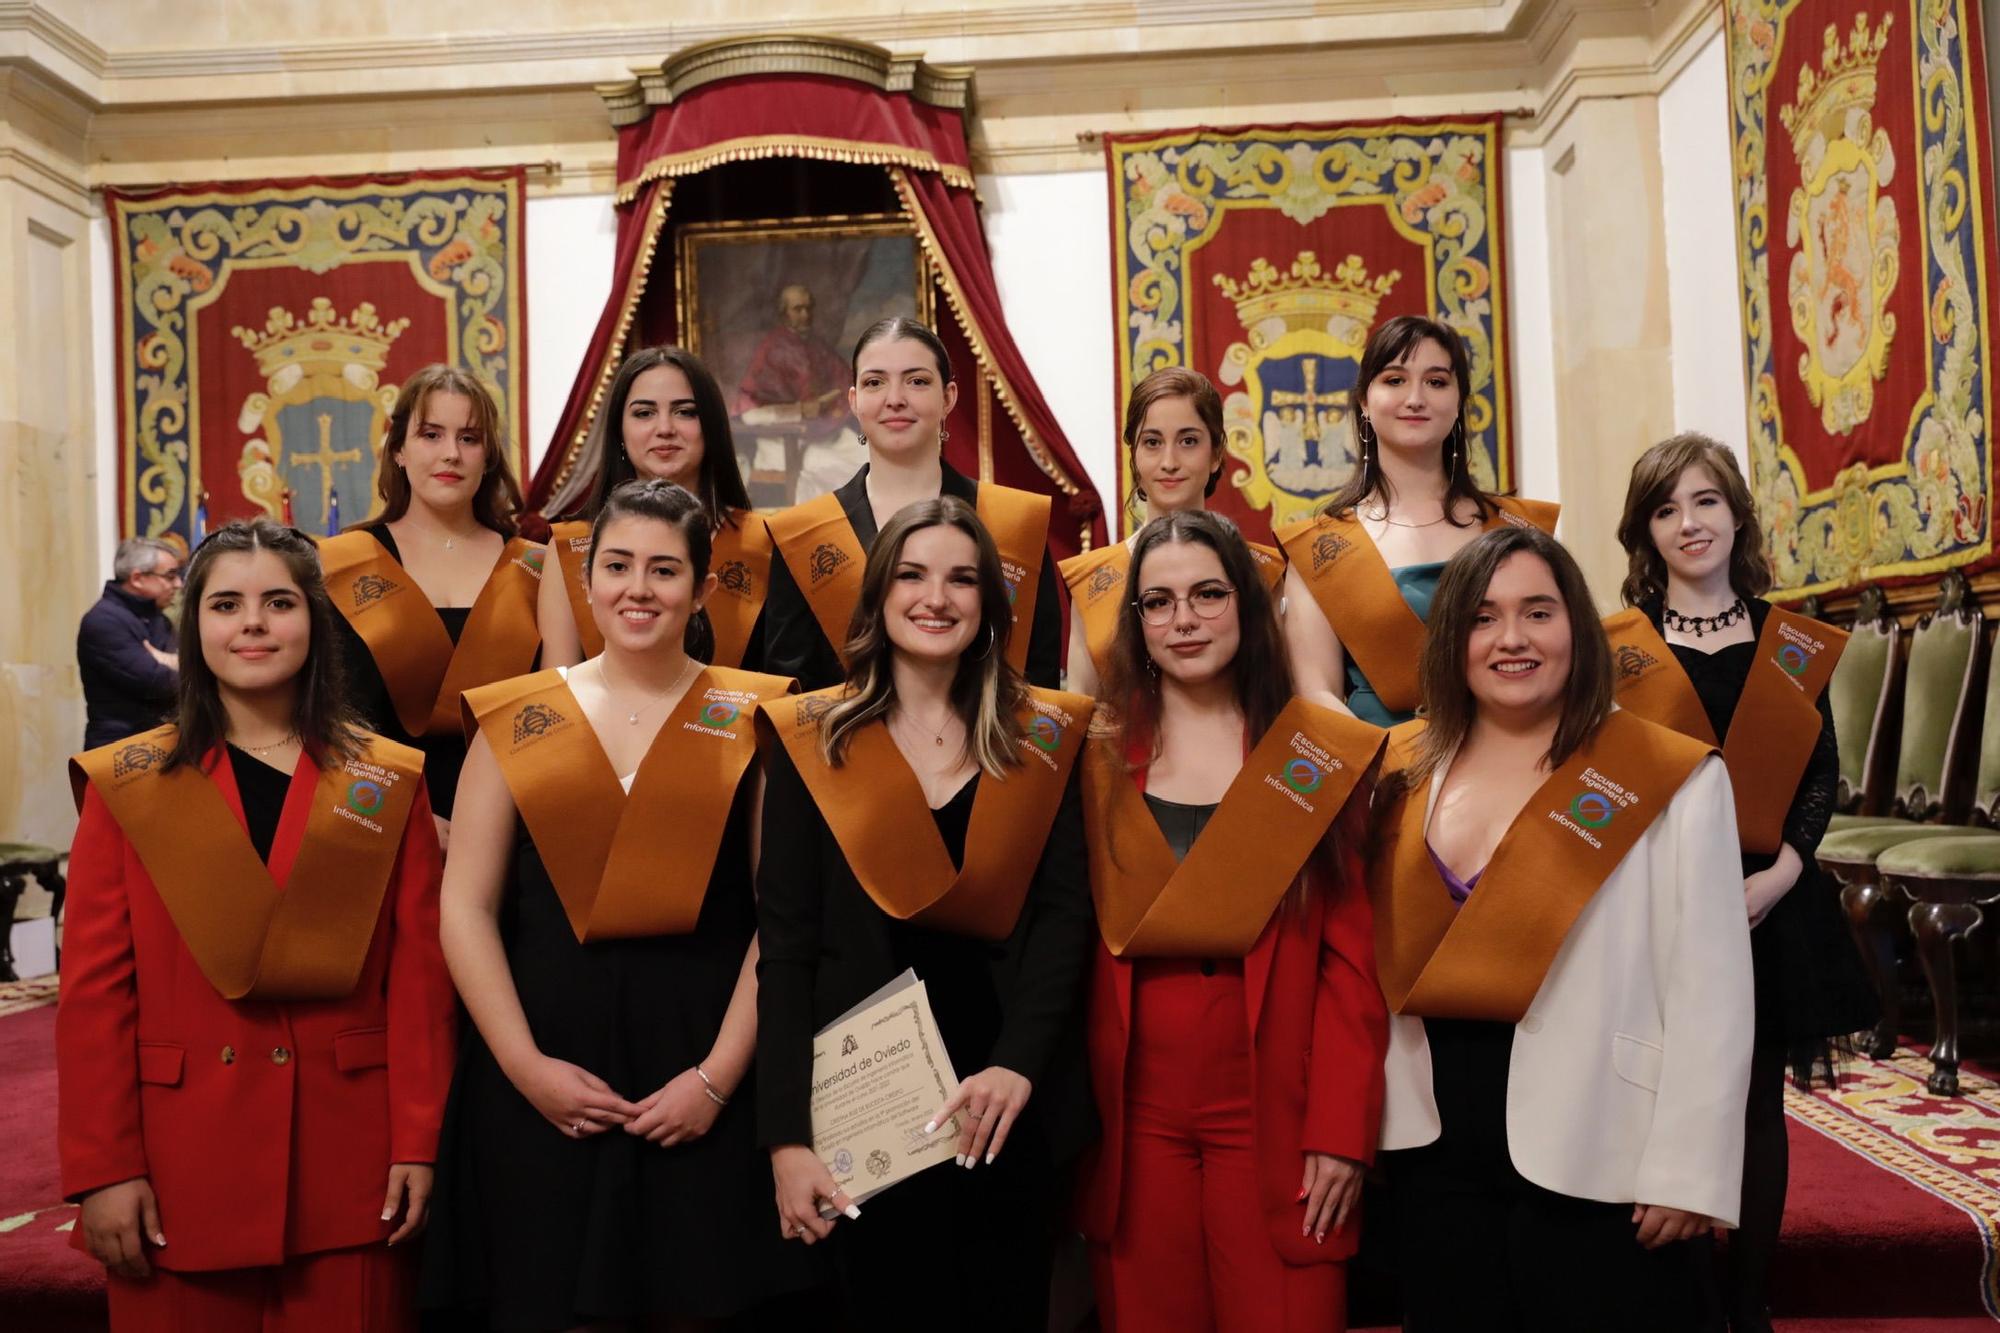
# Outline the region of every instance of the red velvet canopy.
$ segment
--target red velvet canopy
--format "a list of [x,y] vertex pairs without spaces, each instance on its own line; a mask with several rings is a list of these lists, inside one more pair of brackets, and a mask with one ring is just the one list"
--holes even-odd
[[[531,482],[529,504],[553,516],[570,511],[582,497],[592,463],[581,448],[619,360],[639,345],[684,337],[672,307],[674,245],[664,243],[681,217],[669,206],[676,195],[713,204],[717,194],[701,178],[739,164],[774,160],[831,164],[808,190],[788,176],[760,178],[757,214],[772,218],[897,209],[911,221],[935,296],[935,321],[964,387],[948,424],[947,460],[967,475],[1053,496],[1056,508],[1050,542],[1058,558],[1107,540],[1101,501],[1039,391],[1009,331],[1002,311],[976,202],[961,111],[851,78],[814,74],[753,73],[700,84],[620,130],[618,214],[614,283],[549,449]],[[842,188],[866,194],[878,204],[844,205]]]

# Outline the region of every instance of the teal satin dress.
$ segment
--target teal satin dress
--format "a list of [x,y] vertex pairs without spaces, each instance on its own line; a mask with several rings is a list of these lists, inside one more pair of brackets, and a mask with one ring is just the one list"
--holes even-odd
[[[1346,668],[1348,687],[1347,704],[1356,717],[1377,726],[1388,727],[1410,720],[1415,713],[1393,711],[1385,706],[1365,676],[1349,656]],[[1435,562],[1392,568],[1391,573],[1405,601],[1420,620],[1426,622],[1445,562]]]

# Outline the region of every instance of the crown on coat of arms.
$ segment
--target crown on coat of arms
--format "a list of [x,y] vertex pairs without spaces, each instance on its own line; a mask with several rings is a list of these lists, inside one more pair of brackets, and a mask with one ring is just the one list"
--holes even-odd
[[1373,325],[1378,307],[1402,275],[1395,269],[1371,280],[1361,256],[1351,254],[1327,275],[1313,251],[1301,251],[1287,272],[1258,257],[1241,283],[1225,275],[1215,275],[1214,283],[1235,306],[1244,329],[1253,329],[1267,319],[1278,318],[1289,328],[1321,325],[1340,316],[1353,320],[1363,331]]
[[256,357],[260,372],[269,378],[288,366],[323,367],[338,374],[341,368],[356,363],[378,373],[384,369],[391,345],[411,325],[408,317],[382,323],[372,302],[361,302],[347,319],[338,319],[332,302],[327,297],[314,297],[302,323],[284,307],[271,307],[263,331],[237,326],[230,331]]
[[1837,24],[1829,24],[1824,32],[1821,66],[1817,68],[1809,61],[1800,67],[1795,100],[1780,110],[1780,118],[1801,158],[1816,131],[1829,140],[1843,133],[1850,110],[1871,110],[1877,94],[1877,65],[1885,48],[1895,14],[1886,12],[1871,37],[1867,13],[1858,13],[1846,43],[1841,42]]

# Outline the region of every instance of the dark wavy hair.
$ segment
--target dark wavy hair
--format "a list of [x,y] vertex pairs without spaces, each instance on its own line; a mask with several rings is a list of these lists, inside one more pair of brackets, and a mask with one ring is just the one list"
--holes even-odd
[[304,532],[261,518],[232,521],[213,531],[196,549],[187,567],[177,645],[179,660],[174,744],[163,767],[168,771],[183,764],[198,764],[227,737],[227,721],[218,681],[203,655],[201,636],[203,605],[216,561],[224,555],[266,550],[277,556],[300,591],[309,615],[309,641],[293,705],[291,725],[306,752],[321,769],[360,755],[366,733],[347,702],[337,634],[338,615],[325,588],[316,546]]
[[1345,516],[1370,497],[1388,502],[1391,487],[1381,468],[1375,448],[1361,439],[1366,393],[1375,378],[1413,352],[1425,339],[1438,343],[1447,353],[1460,394],[1457,420],[1443,445],[1448,485],[1443,507],[1447,522],[1464,527],[1454,515],[1463,500],[1473,501],[1477,512],[1474,522],[1484,524],[1496,508],[1492,495],[1480,489],[1472,477],[1467,452],[1470,433],[1466,422],[1471,396],[1470,362],[1463,339],[1452,327],[1423,316],[1405,315],[1390,318],[1376,328],[1365,345],[1350,399],[1350,414],[1359,464],[1341,488],[1324,503],[1323,512]]
[[[660,522],[679,530],[686,542],[695,586],[698,591],[710,571],[713,531],[708,510],[700,498],[679,485],[661,478],[626,481],[612,490],[598,510],[592,526],[586,569],[593,575],[602,534],[609,523],[620,518],[641,518]],[[686,652],[704,663],[713,661],[715,646],[714,630],[704,608],[690,614],[683,637]]]
[[934,357],[942,384],[950,384],[953,378],[951,362],[943,342],[929,326],[912,317],[899,315],[882,319],[868,326],[857,339],[851,356],[850,369],[857,382],[860,355],[869,346],[877,342],[907,339],[922,343]]
[[[1183,367],[1167,367],[1149,374],[1133,388],[1128,400],[1122,435],[1134,477],[1134,493],[1143,500],[1146,496],[1137,482],[1136,456],[1137,440],[1148,412],[1155,403],[1172,398],[1187,398],[1209,436],[1215,460],[1220,464],[1225,458],[1225,437],[1221,397],[1207,376]],[[1204,497],[1212,497],[1227,466],[1215,466],[1205,478]]]
[[482,381],[462,368],[435,362],[411,375],[400,388],[379,451],[375,488],[382,507],[377,514],[348,526],[349,530],[369,524],[393,522],[407,514],[412,494],[408,476],[396,457],[407,437],[412,421],[418,419],[433,393],[461,394],[472,403],[472,422],[486,449],[481,481],[473,500],[474,517],[481,525],[506,537],[515,536],[524,500],[513,470],[504,422],[492,393]]
[[1227,581],[1234,587],[1240,639],[1231,669],[1233,690],[1250,736],[1262,736],[1292,697],[1293,685],[1272,596],[1240,531],[1228,517],[1209,511],[1186,511],[1157,517],[1144,525],[1134,539],[1118,624],[1099,694],[1123,730],[1146,741],[1148,763],[1159,755],[1160,677],[1147,650],[1137,602],[1143,588],[1144,563],[1149,552],[1171,543],[1203,545],[1216,552]]
[[1468,643],[1494,573],[1510,556],[1526,552],[1539,558],[1549,567],[1570,620],[1572,644],[1570,674],[1564,688],[1560,720],[1545,760],[1552,769],[1562,764],[1594,735],[1613,708],[1614,678],[1612,652],[1584,576],[1570,553],[1555,538],[1533,527],[1507,525],[1479,535],[1447,561],[1432,601],[1427,637],[1418,670],[1427,726],[1419,742],[1417,758],[1405,772],[1406,785],[1417,786],[1446,762],[1468,735],[1477,709],[1467,681]]
[[950,690],[950,703],[967,730],[967,751],[985,773],[998,777],[1021,762],[1019,747],[1026,690],[1021,676],[1005,658],[1014,614],[997,547],[972,507],[954,496],[942,496],[905,506],[884,526],[870,548],[844,654],[849,673],[845,690],[821,721],[820,745],[823,758],[836,767],[843,761],[846,745],[855,730],[887,715],[894,704],[893,649],[883,608],[905,545],[914,533],[935,526],[950,526],[971,537],[976,547],[982,628],[974,637],[984,645],[962,653]]
[[666,345],[640,349],[621,362],[591,427],[584,450],[596,461],[595,477],[587,499],[577,517],[595,519],[616,489],[638,477],[622,436],[623,416],[637,377],[660,366],[673,366],[687,378],[701,429],[703,449],[695,488],[712,524],[718,528],[732,520],[731,511],[744,511],[751,507],[735,450],[726,399],[712,373],[696,355],[679,346]]
[[1667,567],[1651,536],[1650,517],[1670,499],[1682,473],[1691,465],[1704,465],[1714,477],[1736,524],[1728,571],[1732,590],[1745,599],[1760,597],[1772,587],[1773,576],[1752,494],[1731,450],[1704,434],[1689,432],[1673,436],[1648,448],[1634,464],[1617,535],[1628,556],[1628,571],[1620,590],[1623,603],[1633,606],[1665,599]]

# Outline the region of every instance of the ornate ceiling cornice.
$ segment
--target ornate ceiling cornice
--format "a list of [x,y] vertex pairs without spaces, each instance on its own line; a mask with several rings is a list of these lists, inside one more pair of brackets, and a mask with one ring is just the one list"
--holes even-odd
[[807,34],[726,38],[693,45],[664,60],[656,70],[639,70],[634,81],[598,86],[613,125],[620,128],[644,119],[652,107],[667,105],[698,88],[724,79],[763,74],[807,74],[850,79],[890,93],[906,93],[923,102],[967,115],[971,105],[973,74],[971,67],[931,65],[920,56],[894,54],[882,47],[848,39]]

